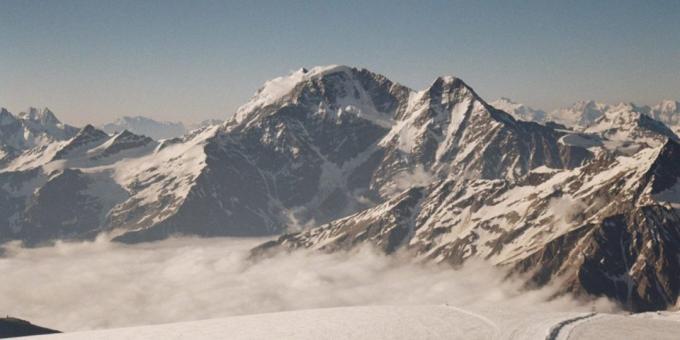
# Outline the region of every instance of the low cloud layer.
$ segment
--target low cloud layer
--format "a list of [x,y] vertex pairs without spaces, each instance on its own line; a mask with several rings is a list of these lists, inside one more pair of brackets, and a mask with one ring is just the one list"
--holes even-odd
[[[417,263],[401,256],[386,257],[368,249],[350,253],[325,254],[302,251],[291,254],[284,254],[254,263],[247,260],[248,249],[263,240],[182,238],[141,245],[129,246],[101,241],[82,243],[60,243],[51,247],[27,249],[14,245],[6,246],[4,257],[0,258],[2,281],[0,285],[0,312],[66,331],[115,327],[213,318],[234,315],[337,306],[388,304],[448,304],[461,307],[484,309],[496,308],[545,310],[591,310],[592,304],[583,305],[567,299],[543,303],[551,293],[548,289],[522,293],[519,282],[503,281],[503,273],[484,264],[471,264],[458,271],[446,266]],[[607,304],[599,303],[597,308],[609,308]]]

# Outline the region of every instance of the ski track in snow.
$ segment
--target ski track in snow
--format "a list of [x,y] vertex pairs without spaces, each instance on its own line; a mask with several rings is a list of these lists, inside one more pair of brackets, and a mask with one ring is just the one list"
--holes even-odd
[[[559,337],[561,332],[565,327],[575,323],[577,323],[587,319],[591,318],[597,314],[595,313],[588,314],[564,320],[555,325],[550,331],[547,337],[546,335],[546,340],[557,340]],[[569,336],[567,333],[567,340]]]
[[459,312],[476,318],[488,325],[494,330],[494,334],[493,339],[499,339],[501,334],[500,328],[497,323],[483,315],[467,310],[447,304],[444,305],[447,307],[453,309]]

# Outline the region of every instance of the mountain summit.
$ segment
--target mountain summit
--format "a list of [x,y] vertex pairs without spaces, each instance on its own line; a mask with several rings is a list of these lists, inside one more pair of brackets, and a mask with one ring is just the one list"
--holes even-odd
[[22,112],[15,116],[3,107],[0,111],[0,166],[7,163],[12,159],[28,149],[36,147],[43,147],[53,142],[65,140],[74,136],[78,129],[74,127],[61,123],[54,114],[47,108],[41,110],[36,108],[30,108],[26,111]]

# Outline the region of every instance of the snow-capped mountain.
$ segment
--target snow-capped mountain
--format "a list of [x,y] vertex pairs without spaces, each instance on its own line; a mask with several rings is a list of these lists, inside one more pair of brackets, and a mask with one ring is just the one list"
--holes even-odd
[[633,104],[627,103],[622,103],[615,106],[611,106],[598,118],[585,128],[584,132],[589,133],[596,133],[604,137],[607,141],[623,145],[624,147],[631,144],[641,144],[656,145],[663,144],[666,139],[672,139],[677,141],[677,137],[673,131],[661,122],[652,118],[648,114],[648,108],[644,107],[639,107]]
[[655,119],[662,122],[673,129],[676,133],[680,132],[680,102],[672,100],[664,100],[650,108],[650,116]]
[[52,112],[47,107],[41,110],[34,108],[30,108],[26,111],[22,112],[15,116],[4,108],[0,108],[0,165],[4,164],[23,151],[27,149],[39,146],[43,146],[55,141],[65,140],[72,137],[77,132],[77,128],[61,123]]
[[584,130],[597,123],[600,118],[606,114],[610,115],[620,113],[625,115],[636,114],[643,114],[663,123],[677,134],[680,130],[680,103],[672,100],[665,100],[653,106],[639,105],[632,103],[609,104],[592,101],[580,101],[568,107],[552,111],[548,113],[538,109],[534,109],[523,104],[514,102],[507,98],[502,98],[491,103],[492,106],[509,113],[518,119],[545,124],[550,122],[554,122],[578,130]]
[[[9,181],[20,181],[4,192],[7,200],[13,200],[19,209],[7,209],[7,228],[15,232],[7,238],[30,238],[34,241],[83,233],[43,233],[27,231],[39,225],[27,215],[26,206],[42,187],[62,178],[74,182],[70,208],[79,207],[73,201],[103,201],[89,207],[88,219],[70,217],[63,220],[62,227],[67,230],[69,224],[90,225],[93,230],[115,230],[120,240],[135,241],[163,238],[174,233],[209,235],[256,235],[271,234],[330,221],[372,206],[409,186],[411,180],[427,183],[452,171],[463,171],[473,178],[517,178],[539,165],[572,168],[591,156],[583,147],[557,143],[561,133],[533,123],[519,122],[485,103],[461,80],[451,77],[440,77],[423,91],[414,91],[371,72],[342,66],[298,70],[289,76],[270,81],[224,125],[200,129],[184,137],[163,141],[159,146],[149,141],[112,154],[103,152],[117,138],[89,126],[70,140],[26,151],[5,167],[2,175]],[[503,157],[497,157],[500,144],[514,149]],[[31,212],[43,209],[34,203]]]
[[606,112],[610,108],[609,104],[598,102],[591,100],[579,101],[568,107],[553,111],[548,114],[547,120],[552,121],[572,127],[583,128],[592,124]]
[[528,121],[532,121],[540,123],[544,123],[546,121],[547,113],[542,110],[533,108],[523,104],[515,102],[508,98],[504,97],[490,103],[494,107],[510,114],[517,119]]
[[131,117],[129,116],[124,116],[113,122],[101,126],[101,130],[111,134],[114,134],[126,130],[139,135],[144,135],[152,138],[156,140],[166,139],[180,137],[186,133],[187,129],[183,123],[179,122],[166,122],[157,121],[146,117],[138,116]]
[[[118,241],[135,242],[162,239],[174,234],[213,236],[254,236],[292,232],[258,249],[311,247],[331,251],[371,242],[388,253],[404,250],[426,259],[459,265],[472,258],[481,258],[528,275],[538,284],[562,282],[564,291],[611,296],[637,311],[670,306],[680,291],[680,281],[671,274],[678,269],[680,228],[677,210],[680,206],[678,137],[661,123],[632,106],[609,107],[600,115],[588,114],[587,127],[572,130],[520,120],[481,99],[465,82],[452,76],[438,77],[425,89],[416,91],[369,71],[340,65],[299,70],[268,82],[224,124],[203,127],[183,136],[158,142],[125,130],[112,136],[89,125],[69,139],[32,148],[15,157],[0,171],[0,238],[36,243],[56,238],[89,238],[105,231]],[[599,110],[599,104],[583,104],[589,110]]]

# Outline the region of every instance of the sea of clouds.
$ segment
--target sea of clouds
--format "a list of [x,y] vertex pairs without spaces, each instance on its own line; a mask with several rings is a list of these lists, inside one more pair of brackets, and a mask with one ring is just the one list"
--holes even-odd
[[467,308],[567,311],[613,308],[605,301],[582,303],[564,297],[546,302],[554,292],[549,288],[530,291],[523,290],[521,281],[505,280],[505,273],[484,263],[470,263],[461,269],[413,260],[405,254],[386,256],[367,248],[349,252],[329,254],[307,251],[301,251],[255,260],[249,258],[249,249],[266,240],[260,239],[200,238],[177,238],[154,243],[127,245],[102,240],[74,243],[60,242],[52,246],[37,248],[24,248],[16,243],[5,245],[0,261],[0,312],[64,331],[83,330],[204,319],[246,314],[339,306],[401,304],[445,304]]

